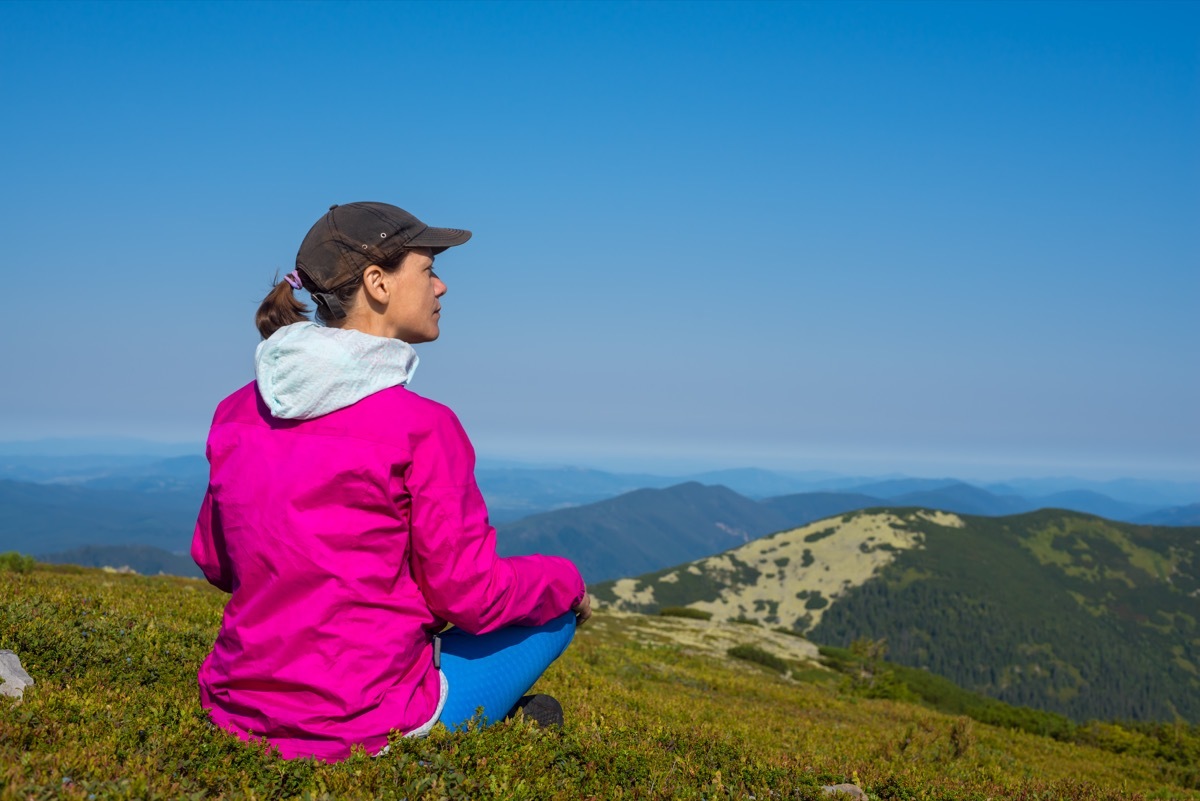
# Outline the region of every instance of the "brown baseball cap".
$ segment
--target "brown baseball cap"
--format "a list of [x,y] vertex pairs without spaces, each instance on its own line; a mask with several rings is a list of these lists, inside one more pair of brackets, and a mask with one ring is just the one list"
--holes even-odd
[[296,258],[296,266],[313,286],[314,294],[328,295],[358,277],[370,264],[387,264],[404,251],[419,247],[429,247],[437,254],[450,247],[465,243],[472,236],[469,230],[430,227],[403,209],[380,202],[354,202],[330,207],[329,211],[312,226],[302,243]]

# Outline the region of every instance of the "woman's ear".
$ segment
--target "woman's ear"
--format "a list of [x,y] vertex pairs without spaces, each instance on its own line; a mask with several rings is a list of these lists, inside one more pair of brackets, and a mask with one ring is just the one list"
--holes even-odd
[[389,297],[388,284],[385,278],[387,274],[379,265],[372,264],[365,269],[363,275],[363,287],[368,297],[378,303],[386,303]]

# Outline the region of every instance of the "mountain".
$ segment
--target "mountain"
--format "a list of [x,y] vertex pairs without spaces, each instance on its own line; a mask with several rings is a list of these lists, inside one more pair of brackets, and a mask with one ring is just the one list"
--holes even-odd
[[48,553],[88,545],[136,544],[151,545],[170,551],[185,551],[189,546],[202,495],[191,492],[141,492],[130,490],[100,490],[79,486],[48,485],[0,480],[0,552],[14,550],[26,553]]
[[861,639],[886,640],[891,659],[903,665],[927,669],[975,692],[1073,717],[1200,721],[1200,528],[1134,526],[1056,509],[992,519],[913,509],[878,509],[851,513],[768,536],[711,557],[590,588],[598,601],[620,610],[652,612],[667,606],[686,606],[728,619],[744,618],[796,630],[818,642],[842,646]]
[[[1155,511],[1155,506],[1131,503],[1116,500],[1100,493],[1089,490],[1072,490],[1041,496],[1031,499],[1040,508],[1068,509],[1114,520],[1129,522],[1142,522],[1141,518]],[[1189,525],[1181,522],[1176,525]]]
[[0,454],[0,479],[38,483],[59,483],[63,484],[78,483],[128,469],[141,469],[162,459],[157,456],[121,455],[87,455],[75,456],[39,455],[25,456]]
[[139,459],[152,459],[203,452],[203,442],[163,442],[127,437],[82,437],[78,438],[47,438],[32,440],[18,440],[0,441],[0,458],[85,458],[90,459],[114,457],[127,457]]
[[664,489],[643,489],[589,505],[537,515],[498,527],[497,541],[502,556],[534,552],[567,556],[576,562],[587,581],[597,581],[647,570],[717,552],[794,523],[773,509],[720,486],[711,487],[691,482]]
[[0,441],[0,479],[38,483],[79,483],[132,471],[144,471],[153,464],[183,456],[202,458],[203,444],[160,443],[126,438],[84,438],[17,441]]
[[777,514],[787,527],[792,527],[830,516],[875,506],[881,506],[887,504],[883,499],[857,493],[825,492],[809,492],[764,499],[760,503]]
[[708,485],[719,485],[727,487],[743,495],[755,499],[809,491],[833,482],[837,483],[840,479],[833,474],[818,472],[799,474],[782,473],[755,468],[742,468],[692,474],[673,480],[671,484],[693,481]]
[[[1012,494],[1012,487],[994,486],[986,489],[961,482],[953,481],[910,492],[894,492],[899,488],[920,483],[927,480],[904,480],[855,488],[857,492],[864,492],[886,499],[886,505],[899,505],[932,508],[964,514],[999,516],[1022,513],[1044,508],[1066,509],[1124,522],[1166,522],[1166,520],[1146,519],[1156,508],[1151,505],[1121,501],[1095,491],[1080,489],[1033,497]],[[1175,525],[1185,525],[1189,523],[1181,522]]]
[[910,478],[903,478],[883,481],[875,481],[867,483],[857,484],[850,488],[855,492],[880,498],[889,499],[902,495],[919,492],[933,491],[962,484],[959,480],[950,478],[940,479]]
[[[640,489],[660,491],[681,483],[669,477],[562,467],[528,468],[493,466],[479,469],[477,477],[493,522],[502,528],[501,549],[507,553],[535,551],[565,554],[584,566],[590,581],[643,572],[717,552],[732,544],[722,529],[754,537],[832,515],[874,506],[918,506],[965,514],[1004,515],[1049,506],[1074,509],[1125,521],[1180,525],[1197,522],[1187,508],[1156,515],[1153,507],[1121,501],[1084,489],[1033,499],[995,492],[951,479],[884,478],[877,480],[831,478],[826,474],[792,474],[752,469],[696,474],[733,483],[720,485],[724,497],[686,503],[668,494],[634,495]],[[150,545],[174,552],[186,550],[207,479],[207,461],[197,453],[166,457],[158,453],[4,455],[0,447],[0,480],[20,477],[0,489],[0,547],[31,553],[56,552],[84,545]],[[856,484],[858,489],[809,491],[759,498],[762,493],[792,486],[814,486]],[[598,509],[590,508],[601,501],[612,505]],[[660,501],[664,507],[652,512],[649,507]]]
[[1011,514],[1035,509],[1039,505],[1020,497],[996,495],[978,487],[960,481],[952,484],[935,489],[917,491],[894,496],[889,501],[887,505],[923,507],[965,514],[993,516]]
[[179,491],[189,493],[196,499],[202,498],[208,482],[209,466],[203,455],[186,455],[156,461],[142,465],[134,465],[106,471],[103,475],[94,476],[73,483],[91,489],[148,492]]
[[962,527],[962,518],[944,513],[905,509],[899,512],[853,512],[773,534],[709,557],[643,575],[593,586],[594,596],[619,610],[653,613],[664,607],[688,606],[711,614],[717,619],[749,619],[803,633],[816,626],[830,603],[851,588],[872,579],[881,567],[893,561],[901,551],[917,547],[922,543],[915,526],[930,519],[946,526]]
[[678,482],[664,477],[642,474],[619,474],[591,469],[568,467],[534,468],[502,467],[483,467],[476,470],[476,480],[487,502],[489,513],[493,523],[507,522],[543,512],[591,503],[639,489],[664,487]]
[[[634,490],[611,498],[508,521],[494,515],[502,555],[535,552],[565,555],[577,561],[588,580],[601,580],[645,571],[721,551],[732,545],[829,514],[881,503],[877,498],[833,493],[810,493],[755,502],[724,487],[708,487],[692,482],[671,488]],[[188,456],[135,465],[107,467],[102,473],[78,481],[43,484],[0,480],[0,552],[10,550],[38,554],[54,554],[86,546],[153,546],[169,552],[186,552],[207,478],[207,465],[201,457]],[[619,477],[598,472],[570,478],[556,490],[554,476],[565,477],[568,471],[551,470],[541,476],[540,502],[561,501],[582,484],[614,491],[621,486]],[[490,484],[494,488],[504,488],[503,480]]]
[[[902,479],[859,485],[851,491],[827,494],[832,497],[857,499],[859,506],[831,509],[826,515],[854,508],[860,509],[875,506],[907,506],[931,508],[963,514],[997,516],[1032,511],[1039,508],[1063,508],[1127,522],[1138,522],[1153,509],[1144,505],[1121,502],[1095,492],[1084,490],[1064,492],[1037,498],[1028,498],[1010,494],[1002,494],[952,479]],[[812,497],[817,493],[805,493],[795,497]],[[764,502],[779,503],[783,499],[775,498]]]
[[1191,505],[1168,508],[1145,514],[1139,517],[1135,522],[1157,525],[1182,526],[1200,526],[1200,503],[1190,504]]
[[54,553],[37,555],[38,561],[53,564],[71,564],[88,567],[101,567],[134,572],[143,575],[165,574],[169,575],[202,578],[202,573],[189,555],[172,553],[152,546],[84,546]]
[[1000,484],[982,484],[983,488],[995,493],[1017,495],[1029,498],[1044,498],[1058,493],[1088,490],[1121,502],[1160,508],[1193,503],[1200,499],[1200,482],[1153,480],[1124,478],[1104,481],[1089,480],[1073,477],[1037,478],[1012,478]]
[[486,464],[476,470],[476,477],[494,523],[511,521],[529,515],[596,502],[640,489],[660,489],[686,483],[724,486],[743,496],[754,499],[811,491],[817,487],[859,483],[862,479],[849,479],[822,472],[796,474],[749,468],[712,471],[681,476],[668,476],[637,473],[616,473],[573,467],[539,467],[497,466]]
[[[576,561],[588,581],[602,581],[647,572],[719,552],[737,543],[729,537],[730,532],[747,540],[837,514],[874,507],[912,507],[936,509],[952,513],[994,516],[1026,512],[1039,508],[1040,504],[1023,498],[997,495],[961,482],[952,481],[935,488],[906,492],[889,499],[851,492],[807,492],[753,501],[723,486],[709,487],[693,482],[664,489],[644,489],[589,504],[549,512],[498,524],[498,540],[501,554],[542,553],[561,555]],[[1102,496],[1088,494],[1074,497],[1095,507],[1121,505]],[[897,481],[874,486],[892,492],[924,485]]]

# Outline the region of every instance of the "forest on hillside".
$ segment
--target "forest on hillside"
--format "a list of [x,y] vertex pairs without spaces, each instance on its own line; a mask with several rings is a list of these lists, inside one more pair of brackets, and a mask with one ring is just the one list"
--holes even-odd
[[873,580],[852,589],[834,603],[808,635],[816,641],[841,646],[862,638],[886,639],[891,658],[901,664],[926,668],[963,686],[1014,704],[1034,706],[1081,720],[1089,718],[1200,722],[1200,630],[1197,626],[1195,592],[1199,589],[1196,529],[1140,528],[1062,512],[1041,512],[1002,519],[970,518],[971,525],[960,531],[925,525],[926,547],[902,553]]

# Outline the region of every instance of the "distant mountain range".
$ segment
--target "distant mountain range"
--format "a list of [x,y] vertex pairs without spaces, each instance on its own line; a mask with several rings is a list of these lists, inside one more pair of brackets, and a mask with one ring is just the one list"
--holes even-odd
[[[887,493],[887,497],[849,492],[801,493],[753,501],[727,488],[690,483],[657,490],[641,490],[596,503],[541,514],[498,526],[498,540],[502,554],[545,553],[567,556],[577,563],[588,581],[599,581],[641,573],[705,556],[735,545],[739,537],[743,542],[831,515],[874,507],[920,507],[964,514],[996,516],[1032,511],[1044,507],[1041,502],[1013,496],[998,496],[962,482],[941,483],[935,490],[927,480],[894,482],[866,487]],[[1131,516],[1142,509],[1091,493],[1079,492],[1066,499],[1079,505],[1074,511],[1101,514],[1122,511]],[[1184,511],[1168,510],[1158,513],[1184,524],[1200,524]]]
[[644,489],[588,505],[541,514],[498,527],[497,538],[501,555],[541,553],[569,556],[589,582],[633,574],[715,553],[808,520],[879,503],[877,499],[842,493],[811,493],[758,501],[751,500],[723,486],[708,486],[692,482],[663,489]]
[[1195,526],[1200,525],[1200,503],[1185,505],[1161,510],[1141,516],[1137,521],[1148,524],[1170,526]]
[[116,546],[83,546],[41,556],[41,560],[53,564],[69,564],[87,567],[102,567],[130,571],[143,575],[156,575],[161,574],[199,578],[203,578],[203,574],[189,555],[172,553],[153,546],[141,545],[120,545]]
[[168,551],[182,551],[188,549],[200,498],[189,492],[153,492],[39,484],[0,480],[0,551],[14,550],[39,555],[83,546],[106,545],[152,545]]
[[619,610],[653,613],[666,606],[687,606],[720,619],[738,619],[791,629],[823,644],[846,645],[858,639],[886,640],[890,660],[933,671],[966,688],[1012,703],[1037,707],[1073,717],[1200,721],[1200,528],[1134,526],[1058,510],[991,518],[907,508],[858,511],[771,535],[721,553],[639,576],[591,586],[595,599]]
[[[1000,485],[975,486],[948,478],[856,478],[823,473],[784,473],[755,469],[700,473],[683,482],[677,477],[617,473],[570,467],[521,467],[486,463],[476,472],[504,553],[537,551],[570,555],[592,581],[644,572],[713,553],[756,537],[833,514],[876,506],[921,506],[968,514],[1005,515],[1049,506],[1093,513],[1112,519],[1161,525],[1200,525],[1200,485],[1127,481],[1070,484],[1066,479],[1016,480]],[[21,454],[22,443],[0,443],[0,551],[17,550],[58,559],[80,547],[146,545],[180,556],[188,550],[195,515],[207,481],[207,463],[186,445],[148,446],[144,443],[63,440],[45,444],[41,453]],[[1185,499],[1170,507],[1128,498]],[[128,563],[159,564],[142,553],[129,555]],[[1098,492],[1096,486],[1111,488],[1121,499]],[[1039,488],[1054,491],[1038,497]]]
[[643,489],[592,504],[537,515],[498,527],[497,538],[501,554],[542,553],[570,556],[588,581],[636,573],[733,547],[789,524],[787,515],[721,486],[711,487],[692,482],[665,489]]

